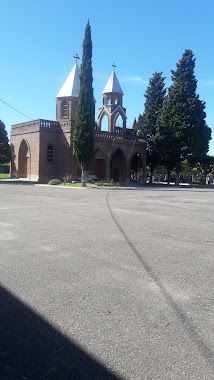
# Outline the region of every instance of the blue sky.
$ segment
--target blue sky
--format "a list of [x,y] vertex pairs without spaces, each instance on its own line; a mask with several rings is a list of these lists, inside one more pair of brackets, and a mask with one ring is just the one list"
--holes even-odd
[[[196,58],[196,66],[195,73],[198,80],[198,91],[200,98],[206,102],[207,122],[213,131],[213,140],[210,144],[210,153],[214,155],[214,53],[213,49],[214,33],[214,0],[134,0],[118,1],[84,0],[80,1],[66,0],[39,0],[35,1],[19,0],[8,0],[1,3],[1,47],[0,98],[20,111],[34,119],[41,118],[55,120],[55,97],[74,64],[73,57],[77,52],[81,58],[85,27],[89,17],[92,31],[94,92],[96,100],[96,116],[102,103],[102,92],[112,70],[112,63],[116,63],[116,73],[124,93],[123,105],[127,108],[127,125],[131,128],[134,118],[144,111],[144,95],[149,79],[155,71],[162,71],[166,79],[166,85],[169,86],[171,81],[171,69],[175,69],[176,63],[181,57],[185,49],[192,49]],[[9,133],[11,124],[27,121],[28,119],[9,108],[4,103],[0,102],[0,118],[5,124]]]

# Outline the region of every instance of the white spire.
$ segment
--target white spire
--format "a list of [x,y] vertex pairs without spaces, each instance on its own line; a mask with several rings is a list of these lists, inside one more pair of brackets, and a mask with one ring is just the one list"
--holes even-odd
[[72,96],[73,97],[77,97],[79,96],[80,84],[80,80],[79,78],[80,74],[80,70],[78,64],[76,63],[65,81],[62,87],[57,95],[57,98],[64,97]]
[[123,92],[120,85],[117,77],[115,73],[115,71],[113,71],[104,89],[102,94],[111,93],[118,93],[123,95]]

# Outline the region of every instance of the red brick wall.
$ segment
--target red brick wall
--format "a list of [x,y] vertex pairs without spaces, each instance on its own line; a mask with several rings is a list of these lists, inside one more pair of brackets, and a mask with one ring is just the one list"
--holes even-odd
[[[18,157],[20,144],[24,138],[29,148],[30,156],[30,173],[28,178],[35,181],[44,179],[61,178],[65,176],[80,177],[80,167],[73,153],[73,143],[71,133],[73,133],[73,124],[69,121],[60,123],[46,120],[37,120],[33,121],[12,126],[11,135],[11,143],[14,147],[14,158],[11,167],[11,173],[13,178],[18,176]],[[95,132],[95,150],[100,149],[104,152],[106,167],[106,179],[110,181],[110,168],[112,156],[117,149],[121,149],[125,157],[125,161],[126,168],[124,169],[126,173],[124,180],[128,180],[130,172],[130,163],[134,154],[139,153],[143,162],[144,176],[146,172],[146,155],[145,142],[134,140],[134,138],[127,138],[123,135],[111,135],[107,133]],[[54,148],[54,163],[47,163],[47,150],[48,144],[52,144]],[[93,174],[94,166],[93,163],[89,174]]]
[[11,178],[18,178],[19,176],[18,170],[19,162],[19,150],[21,143],[24,138],[29,148],[29,152],[30,166],[29,175],[28,179],[37,181],[39,178],[39,161],[40,139],[40,120],[35,120],[35,121],[23,123],[21,124],[13,125],[11,131],[11,142],[13,150],[13,158],[11,166]]
[[[59,124],[56,122],[51,122],[50,124],[47,122],[43,122],[45,123],[41,123],[40,132],[40,148],[39,171],[39,178],[40,180],[44,179],[48,180],[53,178],[57,178],[57,174],[58,150],[58,141],[57,137],[59,132]],[[53,145],[54,151],[54,162],[52,163],[47,161],[47,149],[49,144]]]

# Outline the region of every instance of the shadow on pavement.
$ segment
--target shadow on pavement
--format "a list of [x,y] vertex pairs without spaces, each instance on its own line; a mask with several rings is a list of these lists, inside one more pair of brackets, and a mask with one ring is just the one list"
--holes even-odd
[[8,179],[8,180],[1,179],[0,182],[0,186],[1,184],[14,185],[25,185],[29,186],[30,185],[34,185],[38,183],[38,182],[33,181],[17,180]]
[[199,333],[189,317],[188,316],[174,299],[163,283],[158,275],[143,257],[143,255],[137,250],[132,242],[125,232],[116,218],[111,208],[109,201],[109,196],[110,192],[107,193],[106,200],[107,206],[112,219],[112,220],[122,235],[126,243],[129,247],[132,252],[138,259],[143,268],[150,278],[152,279],[159,289],[160,292],[164,297],[167,303],[177,318],[182,324],[185,328],[185,330],[192,341],[197,347],[201,354],[207,362],[208,366],[214,370],[214,353],[211,348],[204,340],[200,333]]
[[46,321],[13,295],[1,286],[0,291],[0,380],[62,380],[66,379],[71,380],[97,380],[111,380],[117,380],[121,379],[112,373],[95,359],[91,357],[79,347],[54,328]]

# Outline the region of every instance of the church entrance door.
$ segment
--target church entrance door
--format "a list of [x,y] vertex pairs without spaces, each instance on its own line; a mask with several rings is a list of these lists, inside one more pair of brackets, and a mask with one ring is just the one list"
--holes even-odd
[[25,140],[22,140],[21,144],[20,144],[18,160],[18,174],[19,178],[28,178],[30,175],[30,156],[28,146]]
[[127,164],[126,159],[121,149],[117,149],[115,153],[113,154],[111,162],[110,174],[110,178],[114,180],[115,181],[119,181],[123,182],[127,180]]
[[105,156],[102,150],[98,149],[95,154],[94,161],[94,170],[93,174],[97,176],[100,180],[105,179],[106,175],[106,169]]

